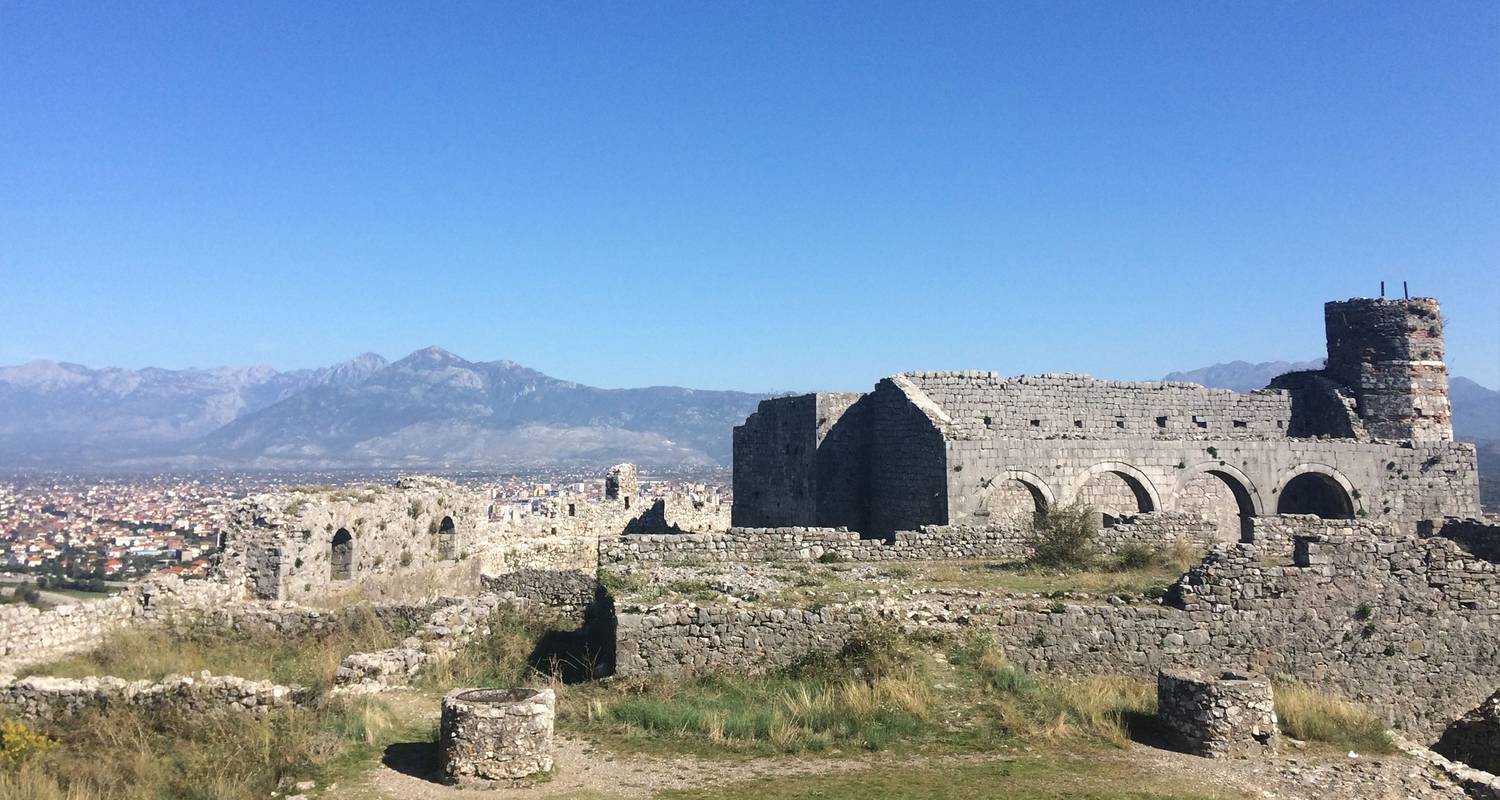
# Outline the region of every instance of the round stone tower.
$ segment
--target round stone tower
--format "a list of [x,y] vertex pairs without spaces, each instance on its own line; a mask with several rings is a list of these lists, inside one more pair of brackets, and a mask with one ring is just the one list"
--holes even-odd
[[1371,436],[1385,440],[1449,441],[1453,439],[1447,375],[1443,347],[1443,322],[1438,301],[1430,297],[1395,300],[1359,298],[1325,303],[1325,325],[1328,351],[1327,374],[1347,387],[1356,398],[1358,412]]

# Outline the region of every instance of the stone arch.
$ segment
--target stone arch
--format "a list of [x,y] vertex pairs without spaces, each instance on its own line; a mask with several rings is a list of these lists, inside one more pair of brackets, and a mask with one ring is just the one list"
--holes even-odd
[[1094,507],[1102,516],[1102,522],[1107,528],[1123,516],[1155,511],[1162,507],[1159,493],[1148,477],[1138,469],[1124,462],[1110,461],[1094,465],[1079,475],[1074,483],[1073,499]]
[[988,519],[989,524],[1019,523],[1030,524],[1043,516],[1054,501],[1052,491],[1040,477],[1024,470],[1007,469],[986,483],[980,502],[980,515]]
[[1184,469],[1174,490],[1174,507],[1179,511],[1197,514],[1217,522],[1219,540],[1229,542],[1242,541],[1248,532],[1250,518],[1263,514],[1263,504],[1254,483],[1236,467],[1216,461],[1209,461]]
[[330,580],[349,580],[352,576],[354,556],[354,544],[353,537],[347,529],[339,528],[332,537],[330,544]]
[[1284,474],[1277,490],[1277,514],[1310,514],[1329,519],[1352,519],[1355,514],[1355,498],[1358,494],[1348,479],[1331,466],[1311,463],[1297,465]]
[[444,516],[440,522],[437,534],[437,540],[440,559],[452,560],[457,558],[456,534],[456,526],[451,516]]

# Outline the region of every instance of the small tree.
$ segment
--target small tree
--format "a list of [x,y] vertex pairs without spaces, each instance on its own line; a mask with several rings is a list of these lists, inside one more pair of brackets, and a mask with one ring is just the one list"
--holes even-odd
[[1092,507],[1078,502],[1064,506],[1051,506],[1040,516],[1036,525],[1037,536],[1031,562],[1036,565],[1055,568],[1080,569],[1090,566],[1098,555],[1097,544],[1098,528],[1097,515]]

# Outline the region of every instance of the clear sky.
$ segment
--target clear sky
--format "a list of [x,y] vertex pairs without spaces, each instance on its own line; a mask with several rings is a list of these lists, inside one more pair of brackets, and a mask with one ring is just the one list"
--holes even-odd
[[1452,372],[1500,386],[1500,5],[1492,2],[674,3],[81,3],[0,1],[0,364],[43,357],[101,366],[324,365],[369,350],[394,358],[434,342],[473,360],[512,359],[561,377],[604,386],[663,384],[755,390],[861,389],[900,369],[1073,371],[1138,379],[1226,360],[1302,359],[1322,355],[1322,301],[1377,293],[1380,279],[1444,301]]

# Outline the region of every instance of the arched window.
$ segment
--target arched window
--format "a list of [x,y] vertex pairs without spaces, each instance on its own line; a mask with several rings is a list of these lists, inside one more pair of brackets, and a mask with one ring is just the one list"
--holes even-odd
[[440,559],[453,560],[457,558],[456,527],[451,516],[444,516],[440,524],[438,532],[438,547]]
[[332,537],[330,548],[330,579],[335,580],[346,580],[351,579],[354,554],[354,545],[353,538],[347,529],[341,528]]
[[1255,514],[1254,504],[1247,488],[1238,477],[1220,469],[1209,469],[1192,476],[1177,492],[1177,510],[1198,515],[1215,523],[1219,540],[1226,542],[1242,541],[1251,519]]
[[1101,527],[1111,527],[1123,517],[1156,510],[1150,494],[1138,478],[1123,471],[1105,469],[1093,474],[1078,492],[1078,500],[1101,515]]
[[1311,514],[1328,519],[1351,519],[1355,516],[1352,499],[1340,483],[1331,476],[1316,472],[1305,472],[1293,478],[1282,488],[1276,511],[1281,514]]

